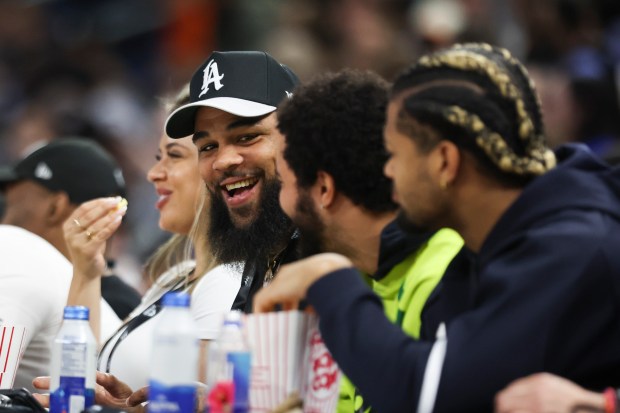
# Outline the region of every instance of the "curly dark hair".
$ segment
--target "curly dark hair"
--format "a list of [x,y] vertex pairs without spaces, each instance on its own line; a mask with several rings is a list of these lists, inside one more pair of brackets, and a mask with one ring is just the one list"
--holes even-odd
[[318,171],[327,172],[333,177],[337,190],[343,193],[355,204],[373,212],[388,212],[397,208],[391,197],[391,182],[383,173],[383,167],[388,157],[383,144],[383,133],[389,84],[375,73],[352,70],[344,70],[339,72],[320,75],[310,82],[296,88],[294,96],[282,104],[278,110],[278,128],[286,137],[284,158],[297,178],[298,185],[302,188],[308,188],[316,182]]

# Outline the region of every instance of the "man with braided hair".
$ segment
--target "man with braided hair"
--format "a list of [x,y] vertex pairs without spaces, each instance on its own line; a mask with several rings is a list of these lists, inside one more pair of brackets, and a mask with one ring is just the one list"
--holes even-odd
[[385,130],[385,143],[391,155],[384,172],[394,180],[394,194],[406,222],[431,229],[449,227],[459,232],[475,257],[473,266],[463,265],[462,279],[445,279],[435,301],[436,309],[449,308],[452,301],[462,304],[457,312],[446,311],[436,341],[413,341],[385,319],[378,299],[360,281],[349,260],[337,254],[319,254],[282,268],[278,279],[254,299],[257,312],[271,309],[278,302],[288,309],[304,297],[320,316],[323,338],[342,369],[377,412],[492,412],[494,395],[513,380],[542,370],[557,374],[593,390],[620,385],[620,219],[620,170],[610,168],[581,146],[567,146],[554,153],[546,147],[538,99],[524,69],[507,51],[480,44],[465,44],[424,56],[398,78],[392,88]]

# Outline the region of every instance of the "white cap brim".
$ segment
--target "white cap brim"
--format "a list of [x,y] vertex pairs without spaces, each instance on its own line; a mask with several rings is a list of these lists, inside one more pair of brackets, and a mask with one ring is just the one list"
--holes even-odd
[[237,116],[244,117],[253,117],[262,116],[277,110],[275,106],[268,105],[252,101],[237,98],[227,97],[217,97],[187,104],[182,106],[171,113],[166,120],[165,125],[166,134],[172,138],[181,138],[194,134],[194,129],[195,115],[199,107],[212,107]]

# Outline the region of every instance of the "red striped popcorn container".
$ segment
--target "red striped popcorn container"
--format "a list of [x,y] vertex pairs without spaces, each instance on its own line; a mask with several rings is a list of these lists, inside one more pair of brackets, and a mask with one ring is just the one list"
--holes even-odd
[[244,324],[244,329],[252,354],[252,376],[250,386],[250,411],[255,413],[272,411],[279,406],[292,394],[296,394],[302,399],[304,412],[328,413],[335,411],[338,398],[340,372],[337,365],[322,340],[318,328],[317,316],[298,311],[288,311],[247,315]]
[[0,326],[0,389],[8,389],[12,388],[19,363],[22,357],[26,344],[26,331],[25,326],[4,324]]

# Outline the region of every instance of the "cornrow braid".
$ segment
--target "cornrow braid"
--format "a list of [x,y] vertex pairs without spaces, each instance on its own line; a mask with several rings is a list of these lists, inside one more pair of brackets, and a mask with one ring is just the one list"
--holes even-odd
[[529,117],[533,125],[535,134],[534,138],[540,140],[544,147],[545,142],[541,108],[541,104],[534,82],[523,65],[515,58],[511,54],[508,50],[483,43],[470,43],[468,44],[458,44],[454,46],[458,48],[476,47],[491,60],[496,60],[497,56],[501,56],[502,60],[498,64],[505,66],[508,72],[512,76],[517,88],[521,95],[526,110],[530,115]]
[[512,173],[519,175],[540,175],[547,171],[540,162],[533,162],[529,159],[525,157],[519,157],[509,148],[505,140],[497,133],[488,128],[486,124],[476,115],[468,112],[457,106],[451,106],[443,109],[445,118],[453,124],[465,129],[469,129],[478,135],[474,139],[479,148],[480,147],[499,169],[505,172]]
[[493,46],[483,43],[469,43],[467,44],[456,44],[454,48],[464,48],[462,49],[473,48],[479,50],[480,53],[486,54],[488,58],[494,60],[497,56],[501,56],[502,60],[498,63],[507,67],[508,71],[513,77],[518,89],[524,96],[522,96],[527,109],[532,115],[531,120],[537,133],[544,134],[542,121],[541,104],[538,94],[536,92],[536,88],[532,79],[528,74],[524,66],[506,49]]
[[[416,64],[397,79],[392,90],[392,98],[407,91],[405,98],[410,116],[423,115],[427,117],[437,118],[465,132],[496,168],[504,173],[530,178],[544,173],[555,166],[555,156],[545,143],[540,105],[533,84],[525,69],[507,50],[480,43],[457,44],[448,49],[420,58]],[[460,96],[460,100],[455,99],[456,94]],[[419,100],[415,105],[412,100]],[[423,106],[421,100],[427,102]]]
[[521,83],[520,90],[525,94],[524,99],[529,110],[533,115],[532,121],[537,132],[538,133],[544,136],[544,129],[542,120],[541,103],[538,93],[536,91],[537,89],[532,78],[528,75],[526,68],[517,59],[512,56],[508,50],[502,48],[492,47],[495,52],[502,53],[507,63],[511,65],[518,79]]

